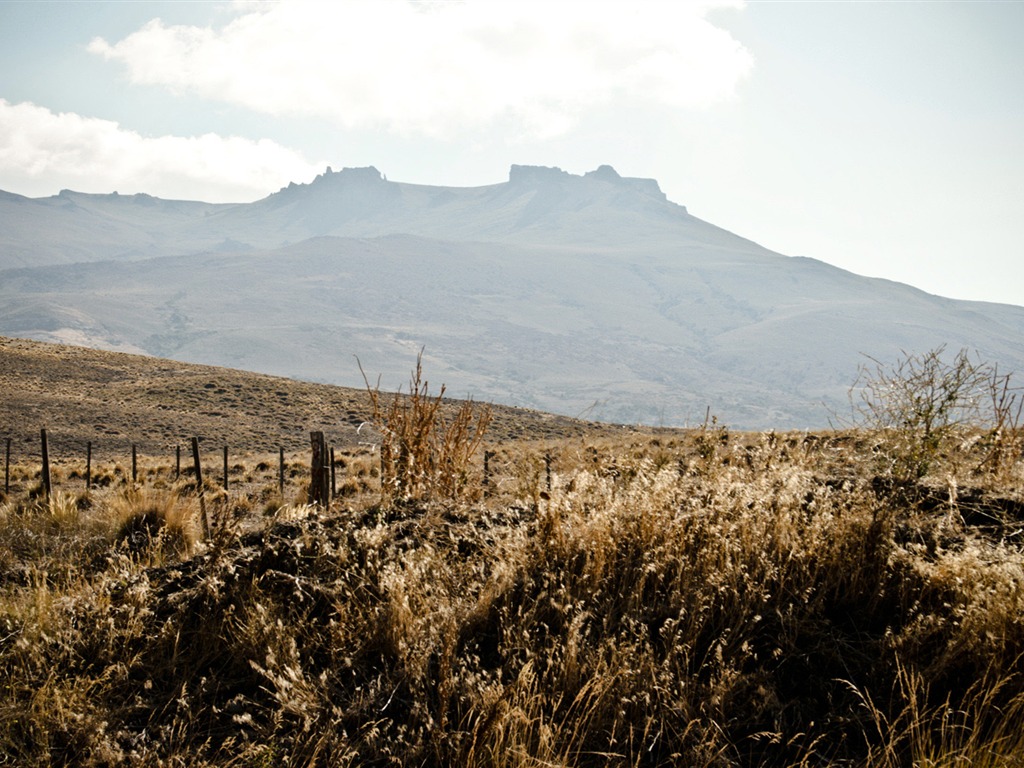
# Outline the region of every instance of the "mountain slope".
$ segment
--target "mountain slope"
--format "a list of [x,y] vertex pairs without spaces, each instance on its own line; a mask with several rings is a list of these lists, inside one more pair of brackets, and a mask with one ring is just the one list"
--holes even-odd
[[512,166],[508,182],[477,188],[446,188],[390,182],[373,167],[327,171],[308,185],[293,184],[255,203],[218,205],[157,199],[147,195],[91,195],[65,190],[55,197],[36,200],[0,192],[0,269],[102,259],[123,260],[206,251],[280,247],[318,236],[366,237],[405,234],[444,240],[496,242],[598,249],[698,246],[704,249],[771,253],[754,244],[689,215],[684,207],[668,201],[653,180],[622,178],[608,165],[579,177],[554,168]]
[[[612,421],[681,425],[702,422],[708,407],[725,422],[741,428],[809,428],[823,426],[847,405],[847,391],[866,355],[885,360],[905,351],[968,347],[1003,370],[1024,370],[1024,308],[938,298],[901,284],[854,275],[812,259],[781,256],[688,214],[685,208],[666,200],[654,181],[619,177],[610,167],[575,177],[557,169],[513,167],[508,182],[469,190],[390,183],[373,168],[327,172],[308,185],[292,185],[252,205],[213,206],[157,201],[143,216],[118,219],[159,241],[146,259],[136,252],[112,261],[8,269],[0,273],[0,333],[114,348],[352,386],[362,384],[357,359],[389,388],[403,385],[418,350],[426,348],[427,371],[453,394]],[[123,201],[89,199],[101,215],[124,210]],[[163,238],[178,230],[177,254]]]
[[101,195],[80,193],[65,190],[55,197],[32,199],[0,191],[0,268],[97,261],[147,258],[157,255],[188,252],[215,247],[220,240],[206,241],[192,233],[205,216],[223,207],[215,204],[180,201],[166,201],[146,195]]

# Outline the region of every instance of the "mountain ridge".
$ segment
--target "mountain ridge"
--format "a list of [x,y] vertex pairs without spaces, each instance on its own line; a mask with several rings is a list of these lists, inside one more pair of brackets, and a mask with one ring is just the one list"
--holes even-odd
[[[655,180],[624,178],[608,165],[580,176],[544,166],[513,166],[505,182],[466,189],[391,182],[373,166],[322,173],[307,184],[291,184],[253,203],[220,205],[125,195],[15,201],[0,197],[0,333],[125,350],[347,386],[360,386],[356,358],[382,375],[386,388],[402,386],[418,351],[452,393],[573,416],[583,413],[607,421],[687,426],[702,422],[709,407],[723,421],[739,428],[819,428],[848,405],[848,391],[867,355],[881,361],[946,345],[951,351],[966,347],[1006,371],[1024,371],[1024,307],[940,298],[903,284],[857,275],[812,258],[784,256],[692,215],[663,194]],[[18,208],[38,214],[7,229]]]

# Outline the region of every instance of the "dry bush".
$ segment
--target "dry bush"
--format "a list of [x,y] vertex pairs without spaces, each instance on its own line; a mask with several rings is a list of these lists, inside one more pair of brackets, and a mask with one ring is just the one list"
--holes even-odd
[[451,414],[444,412],[444,384],[436,396],[430,396],[428,383],[422,376],[422,352],[418,355],[415,371],[410,375],[409,395],[395,394],[388,405],[384,403],[378,385],[372,388],[363,372],[372,407],[372,425],[380,435],[381,492],[384,502],[396,500],[454,499],[464,494],[469,485],[471,461],[481,444],[491,417],[490,407],[475,404],[472,400],[465,401]]
[[1011,385],[1012,374],[999,374],[998,367],[973,359],[965,348],[949,359],[942,346],[921,354],[905,353],[891,365],[872,359],[872,366],[861,366],[860,374],[850,392],[855,425],[877,434],[879,452],[888,462],[887,471],[900,480],[917,480],[925,476],[940,462],[954,457],[957,447],[968,446],[982,452],[975,469],[999,475],[1015,463],[1024,445],[1021,421],[1024,398],[1020,389]]

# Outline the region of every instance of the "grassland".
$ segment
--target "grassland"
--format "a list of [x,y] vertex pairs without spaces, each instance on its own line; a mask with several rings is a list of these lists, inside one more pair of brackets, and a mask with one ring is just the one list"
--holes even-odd
[[[0,764],[110,766],[406,765],[411,766],[1024,766],[1024,472],[1018,451],[997,466],[986,463],[985,441],[965,435],[935,448],[926,474],[911,479],[893,474],[882,435],[862,430],[817,434],[735,434],[722,427],[658,433],[566,422],[565,433],[543,432],[559,420],[510,413],[487,434],[488,483],[478,454],[457,494],[382,492],[380,455],[350,444],[338,469],[342,493],[326,508],[305,505],[302,432],[291,449],[287,492],[278,491],[276,457],[244,442],[231,491],[206,488],[213,534],[202,537],[194,479],[175,477],[167,460],[148,456],[145,480],[133,485],[123,471],[89,494],[81,485],[81,466],[66,463],[54,497],[41,498],[33,461],[16,463],[17,484],[0,508]],[[121,358],[123,403],[152,374]],[[188,414],[226,407],[202,405],[202,384],[194,410],[174,411],[184,434],[199,430]],[[251,423],[276,441],[293,424],[293,414],[281,422]],[[125,413],[122,424],[139,432],[145,418]],[[367,400],[351,408],[361,420],[372,415]]]
[[[323,385],[175,361],[0,337],[0,438],[12,437],[17,452],[39,456],[39,429],[47,427],[59,454],[83,456],[87,441],[109,458],[123,457],[133,444],[147,454],[164,457],[195,434],[212,446],[228,445],[244,452],[273,452],[280,446],[290,451],[308,449],[310,430],[323,430],[331,444],[349,448],[362,442],[355,429],[372,414],[367,390]],[[495,406],[489,432],[494,440],[546,439],[584,435],[614,435],[622,429],[529,410]]]

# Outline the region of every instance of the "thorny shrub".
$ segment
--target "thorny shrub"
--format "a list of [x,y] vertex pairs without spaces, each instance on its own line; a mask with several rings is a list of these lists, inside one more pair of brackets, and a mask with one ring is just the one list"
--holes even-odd
[[856,427],[874,432],[878,437],[880,454],[887,460],[887,470],[898,480],[917,480],[929,473],[943,456],[950,457],[960,445],[977,444],[984,448],[975,468],[996,475],[1015,465],[1024,444],[1021,420],[1024,396],[1020,389],[1011,385],[1011,374],[1001,374],[996,366],[973,359],[965,348],[950,358],[941,346],[921,354],[905,353],[891,365],[871,358],[871,366],[864,365],[850,393]]

